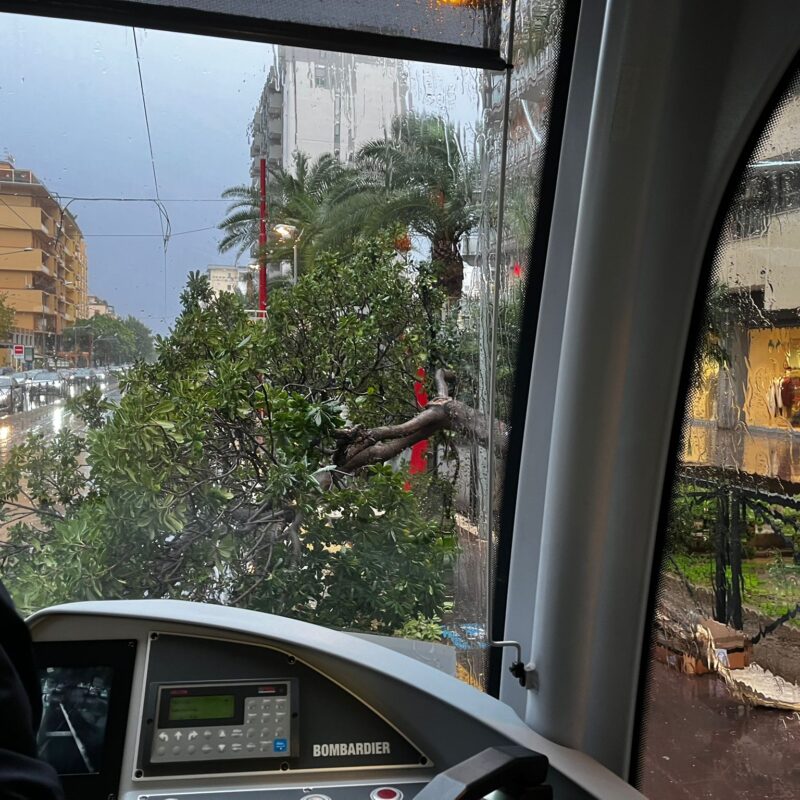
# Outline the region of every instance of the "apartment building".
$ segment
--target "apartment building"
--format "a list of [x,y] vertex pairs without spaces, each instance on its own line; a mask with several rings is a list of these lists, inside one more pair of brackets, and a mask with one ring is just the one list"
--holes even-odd
[[353,158],[359,146],[370,140],[383,137],[389,129],[392,118],[406,111],[408,80],[403,62],[379,57],[279,46],[276,65],[271,67],[254,116],[251,134],[251,178],[258,180],[260,158],[266,158],[269,168],[291,168],[293,152],[302,151],[314,159],[325,153],[332,153],[345,162]]
[[87,317],[92,318],[96,316],[107,316],[116,319],[117,317],[114,306],[109,304],[106,300],[94,295],[89,295],[87,303]]
[[234,293],[238,290],[244,292],[246,279],[245,271],[235,266],[209,265],[206,270],[212,292],[217,295],[226,292]]
[[9,161],[0,161],[0,289],[16,312],[11,343],[33,344],[33,358],[38,361],[55,356],[60,348],[63,329],[87,315],[88,269],[84,237],[72,214],[64,210],[33,172],[17,168]]

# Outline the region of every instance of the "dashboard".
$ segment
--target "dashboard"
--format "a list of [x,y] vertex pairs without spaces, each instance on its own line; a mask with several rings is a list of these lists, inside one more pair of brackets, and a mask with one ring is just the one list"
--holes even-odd
[[69,799],[182,800],[405,800],[435,796],[435,779],[490,748],[522,747],[537,754],[545,783],[559,797],[641,797],[633,789],[590,759],[537,736],[507,706],[439,670],[363,638],[301,622],[245,610],[172,601],[115,601],[64,605],[41,611],[29,619],[41,684],[44,713],[38,736],[39,755],[58,769]]

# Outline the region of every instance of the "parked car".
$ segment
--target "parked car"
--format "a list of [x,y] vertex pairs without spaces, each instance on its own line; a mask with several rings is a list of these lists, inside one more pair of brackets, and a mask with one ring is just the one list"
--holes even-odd
[[15,376],[18,382],[23,386],[28,384],[33,376],[33,375],[42,370],[28,370],[24,371],[16,372]]
[[73,371],[71,382],[75,384],[82,384],[86,387],[93,385],[96,381],[96,376],[93,370],[89,368],[78,368]]
[[31,396],[37,396],[47,395],[52,396],[61,395],[64,390],[64,381],[62,377],[58,372],[52,371],[37,371],[31,378],[26,385]]
[[2,375],[0,378],[0,410],[6,411],[10,413],[22,409],[23,403],[24,386],[17,379],[14,375]]

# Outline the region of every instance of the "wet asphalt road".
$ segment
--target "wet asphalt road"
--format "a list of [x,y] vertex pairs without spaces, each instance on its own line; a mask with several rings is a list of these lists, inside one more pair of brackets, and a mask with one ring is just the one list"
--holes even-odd
[[[11,448],[23,442],[30,433],[37,433],[50,437],[63,429],[83,430],[84,424],[66,409],[66,402],[63,398],[43,399],[25,397],[23,410],[13,413],[0,413],[0,464],[5,461]],[[116,385],[112,385],[104,394],[111,399],[118,399],[119,393]]]
[[652,662],[650,699],[640,789],[650,800],[732,800],[736,798],[782,800],[800,799],[800,714],[781,710],[746,707],[731,697],[723,683],[711,675],[693,676],[683,674],[661,663]]

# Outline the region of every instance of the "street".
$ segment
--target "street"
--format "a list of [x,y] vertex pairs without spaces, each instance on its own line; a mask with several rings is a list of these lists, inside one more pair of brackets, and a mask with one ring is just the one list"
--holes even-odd
[[[47,400],[30,399],[26,396],[23,411],[0,416],[0,464],[4,463],[10,451],[14,446],[22,443],[29,434],[38,433],[50,438],[65,427],[74,430],[84,430],[82,422],[67,411],[65,398],[54,398]],[[103,394],[112,400],[119,398],[119,391],[115,383]]]
[[644,754],[641,776],[641,791],[652,800],[672,800],[731,797],[789,800],[797,797],[800,775],[797,753],[800,746],[800,717],[794,712],[744,706],[732,697],[722,682],[712,675],[697,676],[687,675],[654,660],[651,664],[650,689],[646,711]]

